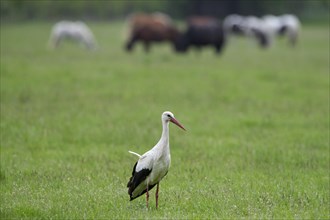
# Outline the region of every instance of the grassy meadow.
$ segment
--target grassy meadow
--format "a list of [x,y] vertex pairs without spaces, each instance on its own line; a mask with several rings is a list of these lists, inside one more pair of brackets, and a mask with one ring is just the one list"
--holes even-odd
[[[91,53],[74,44],[65,43],[57,50],[48,50],[46,46],[52,23],[1,24],[1,122],[1,173],[0,177],[1,219],[39,218],[44,219],[164,219],[244,218],[253,219],[267,218],[290,219],[329,219],[329,26],[304,26],[298,46],[294,48],[289,47],[284,39],[279,39],[272,48],[263,51],[248,39],[232,39],[221,56],[215,56],[213,49],[207,48],[200,53],[193,51],[185,55],[174,54],[167,44],[152,46],[150,54],[145,54],[140,44],[131,55],[123,50],[123,22],[88,23],[96,36],[100,49]],[[160,185],[160,207],[156,211],[154,194],[156,190],[151,190],[150,209],[146,209],[144,196],[129,203],[126,185],[136,159],[128,150],[143,153],[155,145],[161,134],[161,113],[169,109],[186,128],[186,132],[170,124],[171,169]]]

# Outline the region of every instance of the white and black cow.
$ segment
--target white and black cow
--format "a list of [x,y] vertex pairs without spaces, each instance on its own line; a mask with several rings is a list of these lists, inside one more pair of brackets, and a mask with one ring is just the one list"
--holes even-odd
[[296,16],[287,14],[287,15],[278,16],[270,15],[266,15],[261,18],[254,16],[243,16],[235,14],[226,17],[223,24],[226,36],[228,38],[233,35],[237,35],[244,36],[251,38],[257,41],[262,48],[266,48],[270,46],[274,43],[276,36],[282,35],[287,36],[291,45],[295,45],[297,41],[298,36],[300,29],[300,24],[299,20]]
[[226,38],[230,38],[232,35],[248,37],[254,40],[263,48],[267,48],[271,43],[271,34],[267,31],[267,27],[265,26],[263,21],[259,18],[254,16],[243,16],[235,14],[231,15],[230,15],[225,18],[223,24],[225,32]]

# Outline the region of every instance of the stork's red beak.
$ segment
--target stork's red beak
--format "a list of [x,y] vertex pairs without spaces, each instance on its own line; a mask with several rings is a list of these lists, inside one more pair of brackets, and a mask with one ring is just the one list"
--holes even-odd
[[170,121],[175,124],[179,127],[186,131],[186,130],[175,118],[171,118]]

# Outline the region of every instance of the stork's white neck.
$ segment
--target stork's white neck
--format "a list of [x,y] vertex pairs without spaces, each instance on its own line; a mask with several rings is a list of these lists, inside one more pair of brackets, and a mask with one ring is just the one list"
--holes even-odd
[[161,137],[159,141],[156,146],[161,149],[159,149],[159,150],[165,153],[169,153],[169,122],[167,121],[162,121],[162,126],[163,128]]
[[162,133],[161,140],[166,141],[168,144],[169,140],[169,122],[167,121],[162,121],[162,124],[163,128]]

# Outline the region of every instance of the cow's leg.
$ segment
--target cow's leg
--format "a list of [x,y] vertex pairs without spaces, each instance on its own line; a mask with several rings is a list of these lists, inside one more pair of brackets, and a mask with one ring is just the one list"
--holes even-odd
[[297,37],[298,33],[296,31],[292,30],[291,29],[288,35],[290,44],[292,45],[290,46],[295,46],[297,41]]
[[223,46],[223,42],[221,42],[215,45],[216,54],[219,55],[221,52]]
[[215,45],[217,55],[218,54],[220,54],[226,42],[225,36],[222,35],[222,36],[219,40]]
[[221,49],[219,44],[215,44],[214,47],[215,45],[215,51],[218,56],[220,53],[220,49]]
[[62,37],[60,36],[59,36],[55,37],[55,38],[53,46],[54,44],[54,48],[57,48],[59,46],[60,42],[62,39]]
[[128,51],[132,51],[135,43],[136,43],[137,39],[134,37],[132,37],[126,44],[126,50]]
[[144,44],[144,48],[146,53],[148,53],[150,50],[150,42],[149,41],[145,41]]

